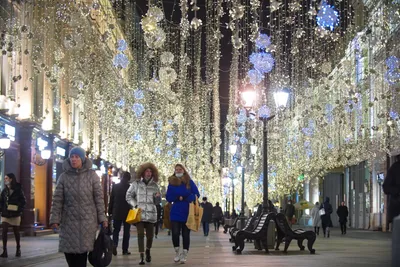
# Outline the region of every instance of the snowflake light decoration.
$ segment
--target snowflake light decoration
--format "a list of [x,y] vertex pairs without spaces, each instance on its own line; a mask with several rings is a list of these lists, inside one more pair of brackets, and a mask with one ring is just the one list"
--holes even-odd
[[264,79],[264,75],[257,70],[253,69],[248,71],[248,76],[252,85],[256,85],[260,84],[263,80]]
[[142,117],[144,111],[144,107],[143,105],[139,103],[135,103],[132,108],[132,109],[135,113],[136,117],[140,118],[141,117]]
[[155,149],[155,153],[158,154],[162,153],[161,152],[161,148],[160,147],[156,147]]
[[155,122],[155,129],[158,131],[162,130],[162,126],[163,122],[160,120],[159,120]]
[[257,53],[252,53],[249,58],[251,63],[253,64],[255,69],[262,73],[267,73],[271,72],[274,66],[275,62],[274,58],[273,58],[272,54],[265,52],[259,52]]
[[166,145],[173,145],[174,142],[173,138],[167,138],[166,141]]
[[331,124],[333,121],[333,108],[332,104],[329,103],[325,105],[326,114],[325,116],[328,123]]
[[245,123],[247,121],[247,117],[246,112],[244,109],[241,109],[239,113],[237,118],[237,122],[241,124]]
[[267,34],[263,34],[261,32],[255,42],[256,47],[260,49],[267,49],[271,44],[271,39]]
[[240,143],[242,144],[246,144],[248,141],[246,137],[242,136],[239,140]]
[[173,137],[175,133],[173,132],[175,131],[169,130],[171,131],[167,131],[167,136],[169,137]]
[[259,118],[264,119],[266,119],[270,117],[271,115],[270,109],[265,105],[263,105],[263,107],[262,105],[258,111],[258,114]]
[[398,119],[399,117],[399,115],[396,111],[392,110],[389,112],[389,117],[394,120]]
[[396,85],[399,81],[400,83],[400,72],[399,72],[394,69],[390,69],[385,73],[384,77],[388,84],[389,83],[391,85]]
[[331,143],[330,142],[327,146],[329,150],[333,149],[334,147],[335,146]]
[[317,19],[317,25],[322,28],[326,29],[327,28],[333,31],[335,27],[339,25],[339,14],[335,7],[330,5],[324,0],[323,0],[321,4],[320,10],[318,11],[316,19]]
[[125,106],[125,100],[124,99],[120,99],[120,100],[116,102],[116,105],[121,108]]
[[246,129],[247,128],[243,125],[238,128],[239,133],[244,133]]
[[133,140],[135,141],[139,141],[142,140],[142,136],[138,133],[137,133],[133,136]]
[[390,70],[393,70],[400,67],[400,59],[395,56],[391,56],[387,58],[385,62],[387,66]]
[[144,97],[144,95],[143,90],[139,89],[138,89],[134,91],[134,97],[138,100],[143,99]]
[[116,67],[125,68],[123,69],[127,68],[128,64],[129,64],[129,60],[127,56],[126,55],[122,53],[118,53],[114,58],[113,61],[113,65]]
[[121,51],[121,52],[126,50],[127,48],[127,44],[125,40],[122,39],[118,41],[117,46],[117,50]]

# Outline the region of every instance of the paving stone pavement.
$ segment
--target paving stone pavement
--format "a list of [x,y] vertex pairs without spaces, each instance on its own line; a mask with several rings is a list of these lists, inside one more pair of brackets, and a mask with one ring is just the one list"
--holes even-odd
[[[293,241],[286,256],[282,251],[270,250],[270,254],[255,250],[253,244],[247,242],[242,255],[236,255],[231,248],[232,244],[228,242],[228,235],[221,232],[210,231],[209,237],[204,237],[201,232],[191,234],[191,245],[187,265],[192,266],[271,266],[278,267],[285,266],[308,267],[319,267],[323,266],[330,267],[343,267],[347,266],[356,267],[374,266],[387,267],[391,265],[391,233],[349,230],[347,236],[341,236],[337,229],[332,232],[331,238],[318,237],[314,246],[317,255],[310,255],[307,250],[299,252],[297,242]],[[0,259],[0,267],[29,267],[27,266],[56,267],[67,266],[63,254],[57,253],[58,239],[56,235],[41,237],[24,237],[21,244],[23,257],[19,259],[15,258],[15,244],[14,240],[9,240],[9,259]],[[172,263],[174,254],[171,242],[171,237],[167,235],[165,231],[161,231],[158,237],[154,242],[152,252],[152,262],[145,264],[153,266],[176,266],[181,264]],[[138,265],[139,259],[137,248],[136,232],[132,231],[130,246],[131,255],[127,256],[120,255],[122,250],[118,249],[119,255],[114,257],[110,266],[127,266]]]

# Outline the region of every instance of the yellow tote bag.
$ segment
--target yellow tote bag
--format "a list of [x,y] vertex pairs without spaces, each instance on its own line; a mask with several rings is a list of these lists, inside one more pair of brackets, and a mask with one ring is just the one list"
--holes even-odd
[[194,231],[196,232],[199,230],[202,216],[203,214],[203,209],[199,204],[197,197],[196,195],[196,199],[195,203],[190,203],[189,206],[189,213],[186,225],[189,229]]
[[126,222],[130,224],[134,224],[140,222],[141,220],[141,216],[142,210],[139,208],[135,208],[137,209],[130,209],[128,215],[126,219]]

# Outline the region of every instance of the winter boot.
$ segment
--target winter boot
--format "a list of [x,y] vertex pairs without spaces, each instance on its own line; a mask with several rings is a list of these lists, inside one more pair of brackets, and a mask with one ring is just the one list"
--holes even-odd
[[151,262],[151,260],[150,249],[146,249],[146,262]]
[[181,255],[180,260],[181,264],[182,264],[186,263],[187,259],[188,250],[184,249]]
[[16,256],[17,257],[21,257],[21,253],[20,246],[17,246],[16,253],[15,257]]
[[174,258],[174,262],[179,262],[180,260],[180,251],[179,253],[180,249],[179,247],[175,247],[174,249],[176,253],[175,257]]
[[141,261],[140,260],[139,265],[145,265],[144,258],[144,253],[140,253],[140,257]]
[[7,258],[8,257],[7,248],[5,248],[4,247],[3,252],[0,256],[0,257],[5,258]]
[[117,246],[114,245],[113,247],[112,254],[115,256],[117,256]]

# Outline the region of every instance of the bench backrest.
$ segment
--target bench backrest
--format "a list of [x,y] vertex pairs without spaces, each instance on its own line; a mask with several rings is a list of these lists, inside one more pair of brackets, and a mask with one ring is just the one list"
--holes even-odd
[[286,233],[293,233],[293,231],[289,225],[288,223],[285,215],[281,213],[278,213],[276,216],[276,224],[278,228],[282,231]]
[[256,228],[253,231],[253,233],[257,233],[264,229],[265,228],[267,228],[269,222],[267,222],[267,218],[269,214],[267,213],[263,213],[265,214],[262,214],[259,220],[258,220]]

